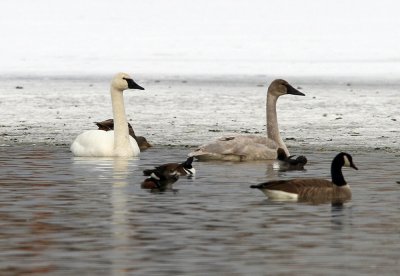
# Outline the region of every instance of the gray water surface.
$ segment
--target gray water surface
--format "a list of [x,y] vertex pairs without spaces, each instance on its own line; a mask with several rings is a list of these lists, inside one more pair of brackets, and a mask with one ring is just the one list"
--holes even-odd
[[183,147],[156,147],[142,153],[139,159],[102,159],[74,158],[66,146],[18,144],[0,148],[0,274],[19,274],[24,273],[76,275],[119,275],[123,274],[146,275],[344,275],[398,275],[400,271],[400,200],[399,155],[385,152],[351,152],[360,171],[345,169],[344,174],[353,191],[353,199],[340,208],[327,204],[315,205],[269,201],[260,191],[249,189],[250,185],[277,178],[284,179],[296,177],[318,177],[329,178],[330,163],[336,152],[330,151],[304,152],[309,160],[306,171],[279,172],[274,161],[265,161],[242,163],[220,162],[195,162],[196,176],[192,178],[181,177],[173,186],[174,190],[156,194],[140,188],[142,170],[162,163],[184,161],[190,149]]

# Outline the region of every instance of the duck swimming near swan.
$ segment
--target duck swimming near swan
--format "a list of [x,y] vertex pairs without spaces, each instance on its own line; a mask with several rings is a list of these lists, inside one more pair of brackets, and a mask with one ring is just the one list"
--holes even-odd
[[285,152],[282,148],[278,148],[277,153],[277,158],[280,162],[279,166],[281,171],[296,170],[304,170],[304,166],[306,165],[308,161],[306,157],[302,155],[295,158],[294,159],[295,155],[289,156],[287,156]]
[[161,166],[151,171],[151,172],[148,178],[145,179],[141,184],[141,188],[144,189],[163,191],[169,188],[171,188],[172,184],[176,182],[179,178],[179,173],[176,168],[177,167],[169,166]]
[[331,202],[337,204],[343,203],[351,199],[352,194],[349,186],[345,180],[342,173],[342,166],[350,167],[358,171],[358,169],[353,162],[352,156],[348,153],[340,152],[333,160],[331,166],[331,181],[315,178],[302,178],[287,180],[272,181],[250,186],[250,188],[255,188],[261,190],[269,199],[278,200],[292,200],[302,202],[320,203]]
[[158,166],[153,169],[147,169],[142,172],[146,176],[150,176],[151,174],[156,172],[160,170],[168,170],[168,169],[177,171],[177,173],[181,176],[193,176],[196,172],[194,167],[192,166],[193,158],[194,157],[189,157],[185,162],[181,163],[169,163],[159,166]]
[[269,85],[267,95],[266,114],[267,112],[267,137],[258,135],[235,135],[222,137],[211,143],[201,146],[197,149],[189,154],[189,156],[194,157],[201,161],[213,160],[236,161],[263,160],[271,160],[277,158],[277,149],[282,148],[285,152],[287,156],[290,156],[289,152],[280,135],[277,118],[276,107],[276,103],[279,97],[287,94],[303,96],[305,95],[293,87],[286,81],[281,79],[276,79]]
[[[148,142],[146,138],[142,136],[136,136],[136,135],[130,123],[128,123],[129,135],[135,139],[141,151],[149,148],[153,146]],[[114,123],[113,119],[107,119],[107,120],[99,122],[95,122],[95,123],[98,127],[99,130],[108,131],[114,130]]]
[[72,144],[70,149],[75,156],[100,157],[128,157],[137,156],[141,153],[139,147],[135,139],[129,136],[128,124],[125,111],[123,96],[123,91],[129,89],[135,89],[144,90],[144,88],[135,83],[129,75],[125,73],[118,73],[112,80],[110,89],[113,115],[115,124],[115,128],[113,131],[93,130],[88,130],[77,136],[77,137]]

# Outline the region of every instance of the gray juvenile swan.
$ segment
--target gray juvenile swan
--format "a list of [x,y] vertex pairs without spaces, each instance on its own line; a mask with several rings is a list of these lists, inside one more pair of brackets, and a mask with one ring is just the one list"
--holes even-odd
[[104,157],[110,157],[114,156],[123,157],[127,157],[138,156],[140,152],[137,142],[129,135],[128,124],[126,117],[123,96],[123,91],[129,89],[135,89],[144,90],[144,88],[135,83],[129,75],[124,73],[118,73],[112,80],[110,89],[111,95],[113,115],[115,124],[115,131],[92,130],[88,130],[77,136],[77,137],[72,144],[70,149],[75,156]]
[[267,112],[267,137],[258,135],[241,135],[227,136],[220,138],[213,142],[204,145],[192,152],[188,154],[202,161],[211,160],[238,161],[277,159],[277,149],[282,148],[285,152],[287,156],[290,156],[289,152],[280,135],[279,130],[276,111],[276,103],[279,96],[288,94],[304,96],[304,94],[291,86],[287,81],[280,79],[276,79],[269,85],[267,95],[266,114]]
[[335,203],[337,204],[345,202],[351,199],[352,193],[343,176],[342,171],[342,166],[350,167],[358,171],[358,169],[353,162],[352,156],[348,153],[340,152],[333,160],[331,166],[331,173],[332,181],[315,178],[302,178],[287,180],[272,181],[250,186],[250,188],[255,188],[261,190],[269,199],[282,200],[292,200],[302,202],[322,203],[329,202]]

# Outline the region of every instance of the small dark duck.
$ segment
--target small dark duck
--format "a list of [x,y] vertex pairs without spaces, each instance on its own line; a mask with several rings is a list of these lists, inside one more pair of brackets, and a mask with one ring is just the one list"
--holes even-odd
[[176,170],[180,176],[192,176],[195,174],[195,170],[192,165],[192,163],[194,159],[193,157],[189,157],[185,162],[181,163],[169,163],[155,167],[154,169],[147,169],[143,171],[143,172],[145,176],[149,176],[154,172],[161,169],[161,170],[168,169]]
[[277,158],[280,162],[280,170],[282,171],[295,170],[304,170],[304,167],[307,163],[307,159],[306,157],[302,155],[297,157],[298,158],[294,158],[296,155],[287,156],[285,151],[281,148],[278,148],[277,153]]
[[159,168],[153,170],[149,176],[149,177],[144,180],[141,184],[141,188],[155,190],[164,191],[169,188],[171,188],[171,185],[176,182],[179,178],[179,174],[176,168],[170,167],[157,167]]

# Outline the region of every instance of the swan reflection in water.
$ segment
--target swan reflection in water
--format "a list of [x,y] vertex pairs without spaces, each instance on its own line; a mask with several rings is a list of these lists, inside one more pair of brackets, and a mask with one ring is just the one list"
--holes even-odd
[[126,246],[129,243],[130,239],[135,233],[134,227],[129,224],[129,211],[131,207],[128,202],[132,202],[132,198],[134,194],[128,192],[132,183],[130,174],[132,170],[132,167],[137,167],[139,160],[134,158],[114,158],[110,157],[104,158],[80,157],[75,157],[73,161],[75,168],[84,171],[86,176],[91,175],[100,178],[110,180],[111,193],[109,198],[112,212],[110,215],[110,230],[113,237],[109,240],[113,243],[110,245],[113,257],[112,260],[112,267],[114,274],[119,274],[119,267],[125,267],[129,265],[126,260],[125,256],[128,252],[125,252]]

